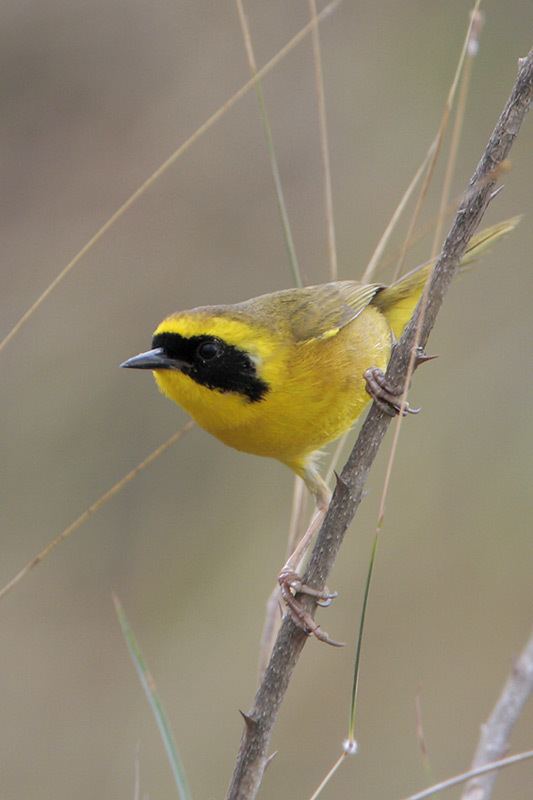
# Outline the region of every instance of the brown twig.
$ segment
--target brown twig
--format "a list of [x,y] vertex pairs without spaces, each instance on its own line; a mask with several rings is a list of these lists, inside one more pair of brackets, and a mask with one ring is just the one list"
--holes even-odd
[[[420,346],[425,346],[446,292],[460,260],[490,201],[496,181],[499,167],[508,155],[533,97],[533,51],[521,61],[519,72],[510,96],[472,177],[444,244],[430,281],[427,306],[420,332]],[[252,710],[245,717],[245,727],[231,783],[227,796],[228,800],[253,800],[262,781],[272,729],[291,677],[307,637],[287,615],[278,635],[269,664],[257,692]],[[304,579],[305,583],[315,588],[323,588],[348,528],[361,501],[370,469],[391,419],[374,404],[371,408],[354,447],[338,481],[334,495],[314,548]],[[387,374],[392,385],[402,385],[405,378],[417,327],[420,310],[419,306],[392,355]],[[304,598],[309,610],[313,610],[313,603]]]
[[[482,726],[480,738],[472,764],[472,770],[502,758],[507,750],[509,737],[514,726],[520,715],[529,696],[533,691],[533,630],[529,639],[521,654],[514,665],[501,694],[487,722]],[[462,800],[489,800],[498,773],[489,773],[472,779],[467,785],[462,796]]]

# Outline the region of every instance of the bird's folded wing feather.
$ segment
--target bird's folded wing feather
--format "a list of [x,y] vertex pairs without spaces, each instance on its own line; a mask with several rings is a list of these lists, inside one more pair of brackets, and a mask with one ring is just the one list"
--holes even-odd
[[292,307],[290,311],[290,323],[291,331],[296,341],[305,341],[315,339],[328,338],[335,335],[344,327],[358,316],[370,303],[381,287],[376,284],[361,284],[354,281],[341,281],[309,287],[299,291],[290,301]]

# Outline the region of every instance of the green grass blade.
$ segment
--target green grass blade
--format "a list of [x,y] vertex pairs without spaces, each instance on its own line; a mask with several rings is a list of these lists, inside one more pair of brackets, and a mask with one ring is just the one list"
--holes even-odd
[[165,748],[180,800],[193,800],[188,784],[183,766],[177,750],[171,728],[167,717],[161,703],[153,677],[148,669],[138,644],[119,599],[113,594],[113,599],[118,620],[132,660],[154,716]]
[[294,282],[298,288],[303,286],[299,265],[297,257],[290,224],[277,160],[274,145],[272,132],[267,112],[262,86],[259,80],[256,84],[256,92],[260,114],[264,130],[274,183],[276,192],[276,196],[284,234],[284,237]]
[[351,743],[356,744],[355,732],[357,697],[359,683],[360,669],[360,662],[365,621],[371,582],[377,550],[379,531],[376,531],[372,548],[365,587],[358,634],[354,666],[354,673],[352,689],[348,736],[346,747]]

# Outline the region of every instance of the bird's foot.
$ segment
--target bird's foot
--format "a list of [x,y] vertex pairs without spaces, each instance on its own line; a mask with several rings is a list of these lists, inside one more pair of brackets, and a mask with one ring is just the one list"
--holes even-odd
[[[413,408],[407,402],[402,406],[403,388],[394,387],[390,384],[382,370],[377,367],[371,367],[365,371],[364,376],[366,383],[366,390],[381,410],[391,416],[395,416],[401,412],[403,416],[410,414],[417,414],[421,408]],[[428,358],[422,358],[421,363]]]
[[329,606],[338,593],[325,590],[316,590],[303,583],[300,575],[292,570],[284,569],[278,577],[282,598],[294,623],[309,636],[312,635],[319,640],[332,646],[341,647],[345,644],[331,639],[327,633],[321,629],[312,616],[303,606],[297,598],[297,594],[304,594],[315,598],[317,604],[323,607]]

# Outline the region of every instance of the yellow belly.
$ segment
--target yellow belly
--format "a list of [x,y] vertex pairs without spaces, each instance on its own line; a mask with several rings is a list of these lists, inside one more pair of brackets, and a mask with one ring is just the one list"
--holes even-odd
[[349,429],[369,401],[362,373],[369,367],[376,366],[385,369],[390,356],[391,346],[390,328],[384,316],[375,307],[368,307],[355,320],[329,339],[321,339],[287,345],[283,342],[261,373],[271,388],[260,402],[251,402],[239,395],[215,391],[201,385],[179,372],[161,371],[153,373],[162,392],[183,406],[202,427],[231,447],[258,455],[273,457],[299,471],[311,454]]

